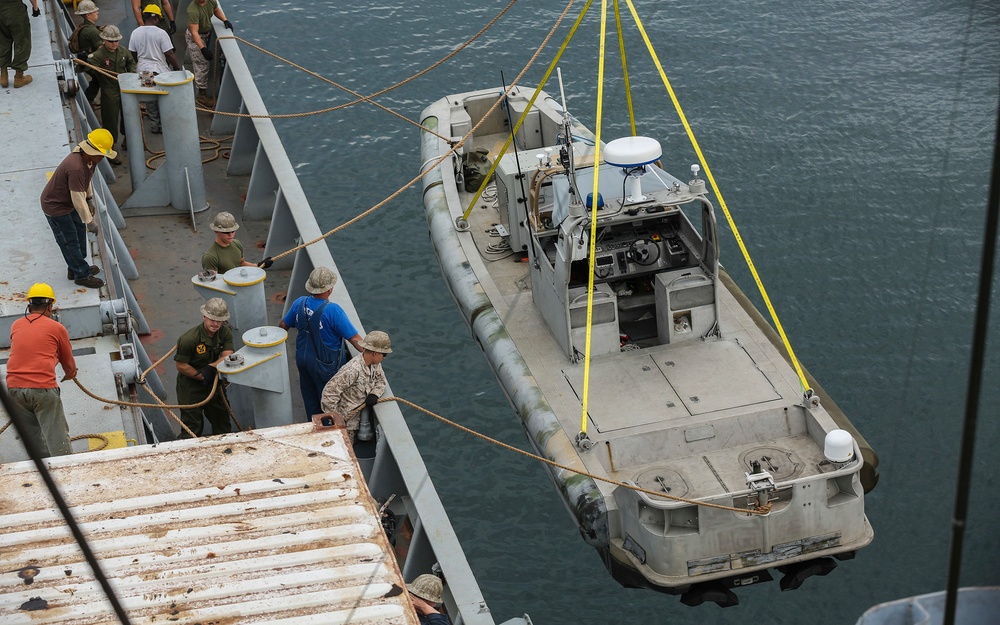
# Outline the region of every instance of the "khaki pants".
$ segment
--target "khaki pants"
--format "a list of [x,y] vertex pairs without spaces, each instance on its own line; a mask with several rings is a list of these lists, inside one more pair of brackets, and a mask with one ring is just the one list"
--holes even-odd
[[68,455],[72,453],[67,424],[60,396],[60,388],[10,388],[9,393],[15,405],[23,409],[21,414],[25,417],[21,422],[26,436],[34,440],[41,450],[42,457]]

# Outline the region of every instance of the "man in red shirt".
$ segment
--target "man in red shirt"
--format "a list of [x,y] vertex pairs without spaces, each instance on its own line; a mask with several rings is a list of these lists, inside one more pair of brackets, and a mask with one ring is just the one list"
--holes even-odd
[[72,454],[67,424],[55,375],[55,363],[60,362],[65,373],[64,380],[76,378],[77,370],[67,330],[63,325],[51,318],[55,295],[51,286],[38,282],[30,288],[27,295],[28,306],[23,317],[14,322],[11,329],[11,345],[6,378],[9,393],[15,405],[21,408],[25,417],[21,426],[40,448],[42,457]]

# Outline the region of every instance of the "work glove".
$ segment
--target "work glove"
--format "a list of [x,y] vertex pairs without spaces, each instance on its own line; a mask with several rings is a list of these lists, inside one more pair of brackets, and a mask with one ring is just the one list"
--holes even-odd
[[273,265],[274,261],[272,257],[266,257],[257,264],[258,267],[264,269],[269,269]]
[[203,57],[207,60],[211,61],[213,58],[213,52],[207,47],[202,47],[201,49],[201,53]]
[[375,405],[378,401],[378,396],[372,394],[368,394],[365,400],[365,404],[367,407],[371,407]]
[[172,35],[176,33],[177,27],[176,28],[176,23],[174,20],[170,20],[169,25],[167,29],[168,34]]
[[32,11],[32,16],[35,17],[39,17],[41,14],[40,9],[36,8],[33,8]]
[[225,19],[224,21],[223,19],[224,26],[228,29],[232,31],[233,30],[233,26],[231,21],[227,19]]
[[217,370],[213,367],[210,364],[198,370],[203,379],[201,381],[203,385],[207,386],[211,386],[214,380]]
[[85,52],[80,52],[75,55],[76,59],[80,60],[82,62],[86,62],[88,61],[89,53]]

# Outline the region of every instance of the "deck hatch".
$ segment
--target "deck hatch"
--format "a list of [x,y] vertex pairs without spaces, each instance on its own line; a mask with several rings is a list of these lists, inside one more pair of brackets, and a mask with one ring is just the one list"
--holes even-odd
[[[753,360],[739,344],[733,341],[713,341],[700,343],[693,343],[656,354],[656,363],[692,416],[733,408],[744,407],[782,398]],[[718,384],[720,377],[725,379],[725,385]]]
[[[591,421],[599,432],[606,433],[631,427],[657,423],[661,418],[675,419],[689,416],[689,412],[648,353],[632,357],[617,357],[605,360],[596,360],[591,363],[591,388],[588,411]],[[563,369],[563,373],[578,398],[582,398],[584,364],[574,366]],[[598,387],[603,390],[599,393],[592,391]]]

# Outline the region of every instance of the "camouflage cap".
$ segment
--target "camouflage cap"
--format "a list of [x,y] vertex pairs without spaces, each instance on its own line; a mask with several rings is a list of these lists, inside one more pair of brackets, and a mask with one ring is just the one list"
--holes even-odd
[[305,285],[306,291],[312,294],[320,294],[332,289],[337,284],[337,276],[332,270],[326,267],[318,267],[312,271]]
[[432,574],[422,574],[408,585],[408,591],[412,594],[434,605],[440,604],[442,600],[442,595],[443,585],[441,579]]
[[213,219],[210,225],[210,227],[213,231],[226,233],[231,232],[235,232],[240,227],[235,218],[230,212],[219,212]]
[[366,350],[385,354],[392,353],[391,342],[388,334],[382,331],[373,331],[368,333],[364,339],[360,342],[360,346]]
[[230,317],[227,305],[223,299],[219,298],[212,298],[199,308],[203,316],[214,321],[227,321]]
[[114,25],[106,25],[101,31],[100,36],[102,40],[109,41],[118,41],[122,39],[122,36],[118,27]]

